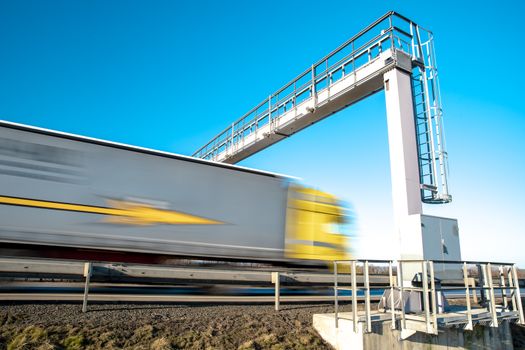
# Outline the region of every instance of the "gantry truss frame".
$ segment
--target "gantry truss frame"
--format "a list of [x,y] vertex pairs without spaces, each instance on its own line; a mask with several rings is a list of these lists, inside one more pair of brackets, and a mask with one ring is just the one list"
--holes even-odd
[[432,33],[400,14],[390,11],[368,26],[278,90],[270,95],[193,154],[194,157],[233,164],[239,161],[376,92],[386,88],[382,79],[384,73],[394,68],[403,69],[411,74],[421,191],[421,200],[426,203],[446,203],[451,201],[447,180],[448,157],[445,147],[442,119],[442,109]]

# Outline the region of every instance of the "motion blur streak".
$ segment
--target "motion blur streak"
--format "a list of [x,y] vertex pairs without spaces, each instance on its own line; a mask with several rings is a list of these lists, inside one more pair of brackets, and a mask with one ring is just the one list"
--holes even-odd
[[19,246],[21,253],[38,246],[43,251],[62,249],[103,252],[109,252],[103,259],[111,262],[114,251],[124,255],[129,259],[138,254],[205,259],[231,259],[245,261],[266,261],[271,263],[324,265],[324,260],[349,258],[347,237],[342,234],[346,219],[344,208],[336,198],[330,194],[300,186],[287,176],[213,162],[167,153],[0,121],[0,243]]
[[298,259],[339,260],[350,258],[347,252],[348,247],[347,239],[340,228],[347,221],[342,206],[334,196],[324,192],[296,186],[290,187],[288,202],[287,217],[286,248],[287,256]]

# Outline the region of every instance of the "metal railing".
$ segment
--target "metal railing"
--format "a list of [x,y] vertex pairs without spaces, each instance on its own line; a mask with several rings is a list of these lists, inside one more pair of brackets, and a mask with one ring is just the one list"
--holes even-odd
[[414,24],[410,20],[392,11],[384,15],[316,63],[283,87],[272,94],[232,124],[192,155],[196,157],[211,160],[241,139],[270,123],[287,111],[315,95],[337,81],[354,72],[379,56],[380,53],[388,49],[399,49],[411,54],[413,50],[412,39],[409,28]]
[[[496,262],[410,260],[346,260],[334,262],[334,295],[335,327],[339,327],[339,319],[352,319],[354,333],[359,331],[359,323],[363,323],[363,332],[371,332],[373,322],[390,321],[392,330],[399,326],[402,333],[419,331],[431,334],[438,334],[438,327],[459,326],[471,331],[476,323],[496,327],[504,320],[525,324],[520,293],[517,269],[515,264]],[[389,285],[382,287],[371,287],[367,281],[372,267],[389,273]],[[340,297],[340,291],[350,291],[352,296],[351,311],[343,313]],[[376,309],[372,309],[370,297],[372,290],[382,289],[386,291]],[[356,298],[359,293],[363,293],[365,298],[364,311],[359,311]],[[419,309],[408,304],[409,293],[418,300]],[[446,295],[454,297],[455,305],[447,310]],[[355,280],[360,273],[364,278],[362,284],[358,285]],[[416,276],[409,285],[412,276]],[[410,271],[409,277],[405,271]]]
[[[359,315],[357,300],[359,294],[363,294],[365,303],[364,317],[365,323],[365,331],[370,333],[372,324],[371,295],[373,290],[381,291],[387,288],[391,290],[391,295],[394,296],[393,292],[396,285],[394,278],[393,260],[348,260],[344,261],[333,261],[334,281],[334,298],[335,320],[336,329],[339,325],[340,299],[340,291],[347,291],[351,293],[351,311],[353,320],[358,320],[362,319]],[[388,285],[384,286],[370,286],[370,264],[381,265],[388,265]],[[350,286],[340,284],[345,282],[340,278],[344,277],[345,273],[341,276],[341,270],[348,270],[351,279]],[[361,270],[362,279],[362,283],[358,285],[358,271]],[[353,322],[354,333],[358,331],[358,322]],[[391,316],[391,320],[395,321],[395,315],[392,310]]]

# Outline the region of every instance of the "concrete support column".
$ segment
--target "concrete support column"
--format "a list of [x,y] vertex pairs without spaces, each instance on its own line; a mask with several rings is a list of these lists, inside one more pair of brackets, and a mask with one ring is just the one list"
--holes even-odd
[[[384,74],[384,81],[386,104],[390,159],[394,221],[395,229],[400,241],[400,259],[423,259],[423,249],[421,220],[422,208],[416,135],[412,94],[411,78],[410,74],[397,68],[395,68]],[[413,278],[409,266],[404,266],[405,280]]]

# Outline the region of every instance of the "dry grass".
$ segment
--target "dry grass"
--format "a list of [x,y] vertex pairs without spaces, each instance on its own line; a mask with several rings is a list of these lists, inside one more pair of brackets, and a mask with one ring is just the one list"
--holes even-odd
[[193,307],[158,307],[138,306],[134,307],[118,306],[114,308],[100,305],[100,311],[94,310],[84,314],[80,313],[77,305],[56,306],[34,305],[20,305],[0,309],[0,350],[53,349],[69,350],[130,349],[141,350],[196,349],[284,350],[331,349],[316,333],[311,326],[312,312],[327,312],[331,307],[295,305],[280,312],[275,312],[272,305],[244,305]]

